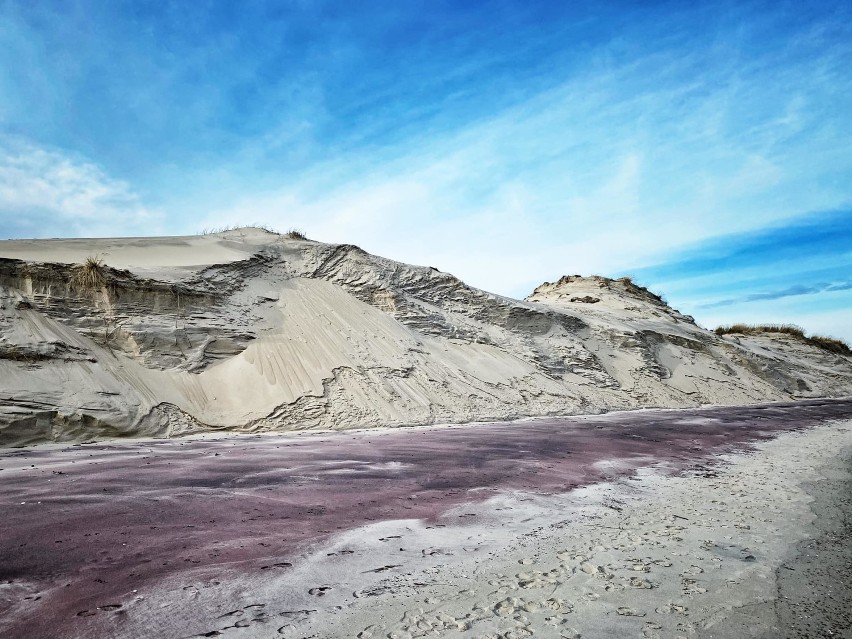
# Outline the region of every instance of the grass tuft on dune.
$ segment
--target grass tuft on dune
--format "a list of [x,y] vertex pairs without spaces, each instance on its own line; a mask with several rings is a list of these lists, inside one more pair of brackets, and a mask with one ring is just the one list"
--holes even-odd
[[713,331],[720,336],[729,334],[752,335],[758,335],[762,333],[779,333],[786,334],[829,352],[848,356],[852,355],[852,348],[842,340],[830,337],[817,335],[806,336],[804,329],[796,325],[788,324],[748,324],[739,323],[731,325],[719,326]]

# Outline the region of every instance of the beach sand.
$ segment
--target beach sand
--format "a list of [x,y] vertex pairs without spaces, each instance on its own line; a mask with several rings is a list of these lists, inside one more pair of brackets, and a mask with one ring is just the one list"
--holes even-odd
[[[758,452],[731,457],[722,467],[681,477],[664,477],[654,473],[640,473],[638,479],[595,485],[561,500],[541,503],[526,531],[515,531],[508,546],[486,558],[451,561],[430,573],[435,583],[416,592],[392,587],[367,605],[313,623],[319,636],[406,637],[659,637],[741,638],[746,637],[852,637],[850,553],[852,422],[832,424],[803,433],[787,434],[759,446]],[[403,600],[394,590],[411,595]]]
[[[346,637],[403,639],[410,637],[542,638],[677,637],[850,637],[850,469],[852,426],[845,401],[683,411],[649,411],[553,421],[296,436],[240,437],[68,447],[46,446],[3,452],[2,581],[0,585],[0,633],[9,637]],[[616,444],[625,440],[642,454],[626,455]]]

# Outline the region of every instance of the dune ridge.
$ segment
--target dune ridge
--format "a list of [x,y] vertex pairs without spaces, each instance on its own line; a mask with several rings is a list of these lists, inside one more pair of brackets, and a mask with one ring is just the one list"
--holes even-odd
[[[408,265],[372,255],[352,245],[333,245],[247,228],[200,236],[153,238],[14,240],[0,242],[0,446],[132,436],[172,436],[225,429],[251,432],[316,428],[348,428],[494,420],[651,407],[690,407],[706,404],[735,404],[852,395],[852,358],[783,333],[714,334],[627,279],[569,276],[541,285],[523,301],[478,290],[435,268]],[[93,285],[85,286],[75,275],[90,256],[101,265]]]

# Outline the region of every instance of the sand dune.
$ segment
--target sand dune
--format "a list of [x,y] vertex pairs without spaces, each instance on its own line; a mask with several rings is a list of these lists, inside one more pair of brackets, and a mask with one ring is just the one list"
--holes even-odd
[[[598,277],[568,277],[543,285],[522,302],[472,288],[447,273],[383,259],[353,247],[288,238],[257,229],[189,237],[3,241],[0,250],[0,445],[131,436],[169,436],[223,429],[251,431],[405,425],[586,413],[645,407],[681,407],[852,395],[852,359],[820,349],[788,335],[715,336],[632,282]],[[81,265],[95,255],[102,261],[95,285],[81,285]]]

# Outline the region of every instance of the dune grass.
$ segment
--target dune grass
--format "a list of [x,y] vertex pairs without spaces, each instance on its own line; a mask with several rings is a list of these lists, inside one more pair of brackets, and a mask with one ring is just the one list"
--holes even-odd
[[629,290],[631,290],[635,293],[645,294],[654,300],[662,304],[667,305],[668,303],[664,295],[653,291],[648,288],[637,283],[633,277],[628,275],[619,278],[615,281],[621,282]]
[[790,324],[759,324],[753,325],[741,323],[717,327],[714,332],[718,335],[722,335],[734,333],[747,335],[751,334],[770,333],[784,333],[804,338],[805,334],[804,329],[796,325]]
[[729,334],[752,335],[758,335],[764,333],[777,333],[786,334],[829,352],[848,356],[852,355],[852,348],[842,340],[825,336],[815,335],[807,336],[803,328],[792,324],[747,324],[739,323],[731,325],[719,326],[713,331],[720,336]]
[[97,255],[93,255],[86,258],[83,264],[79,265],[73,270],[72,281],[75,286],[86,291],[94,292],[99,290],[106,284],[106,266],[102,259]]
[[283,236],[288,239],[299,240],[306,240],[307,238],[303,231],[296,228],[292,228]]
[[281,235],[281,233],[269,225],[258,223],[250,223],[252,224],[234,225],[227,225],[216,227],[205,227],[198,233],[202,236],[227,232],[232,231],[238,231],[248,229],[259,229],[275,235]]
[[825,336],[813,335],[807,339],[813,344],[828,351],[838,354],[852,356],[852,349],[845,341]]
[[252,223],[245,225],[228,225],[216,227],[203,228],[198,234],[203,236],[234,231],[241,231],[251,229],[258,229],[287,239],[296,240],[307,240],[308,238],[302,230],[297,228],[291,228],[284,234],[268,225],[259,223]]

